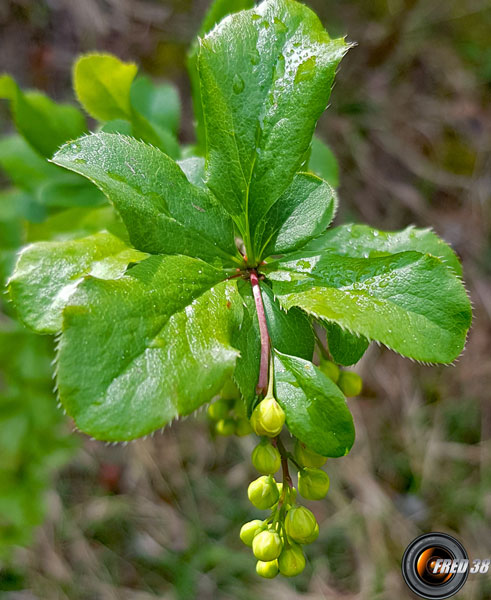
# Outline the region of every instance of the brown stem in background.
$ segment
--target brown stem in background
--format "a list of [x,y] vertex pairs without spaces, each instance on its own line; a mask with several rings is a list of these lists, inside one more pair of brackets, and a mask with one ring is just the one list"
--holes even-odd
[[266,318],[264,308],[257,272],[253,269],[250,274],[250,278],[254,300],[255,302],[259,325],[261,346],[260,363],[259,377],[256,388],[256,393],[265,395],[268,387],[268,380],[269,358],[270,344]]

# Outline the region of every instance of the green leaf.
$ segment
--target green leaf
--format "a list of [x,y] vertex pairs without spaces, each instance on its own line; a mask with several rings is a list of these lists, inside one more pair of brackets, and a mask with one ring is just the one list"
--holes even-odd
[[32,193],[40,205],[51,207],[96,206],[106,202],[103,194],[83,178],[77,175],[67,173],[41,156],[19,135],[12,135],[0,139],[0,167],[11,181],[20,188]]
[[232,336],[232,344],[240,353],[234,373],[234,378],[245,402],[248,409],[248,413],[250,416],[256,395],[256,387],[258,379],[260,362],[260,334],[256,310],[251,288],[250,282],[242,281],[238,281],[238,290],[240,294],[243,307],[243,312],[240,326],[233,331]]
[[24,323],[39,333],[55,333],[61,329],[63,308],[70,302],[70,298],[85,277],[89,275],[102,279],[115,279],[122,276],[129,264],[141,261],[146,255],[129,247],[118,238],[108,233],[100,233],[78,240],[58,242],[40,242],[27,246],[19,256],[15,269],[9,281],[10,294],[16,306],[19,316]]
[[162,427],[177,417],[189,414],[214,397],[232,373],[238,353],[231,345],[231,332],[241,320],[242,306],[235,281],[223,281],[223,272],[199,260],[182,256],[154,256],[133,267],[120,279],[111,282],[88,277],[79,287],[64,312],[63,334],[60,341],[58,360],[58,384],[61,401],[80,429],[96,438],[108,440],[128,440],[144,435]]
[[[278,199],[286,189],[305,160],[317,120],[327,105],[336,68],[348,48],[343,39],[331,40],[314,13],[302,4],[288,0],[267,0],[254,9],[233,15],[223,21],[201,41],[198,63],[206,128],[208,185],[237,223],[245,240],[246,246],[250,246],[250,229]],[[253,259],[254,249],[247,247],[248,257]]]
[[278,302],[274,298],[273,292],[269,286],[261,282],[260,285],[265,313],[272,347],[283,353],[292,355],[309,360],[312,360],[315,344],[315,340],[312,327],[309,320],[303,311],[293,308],[287,312],[283,310]]
[[420,361],[444,363],[452,362],[462,351],[471,321],[471,307],[462,283],[438,258],[414,252],[405,252],[385,257],[362,259],[326,252],[320,253],[298,253],[264,267],[267,277],[272,280],[275,295],[286,309],[297,306],[318,319],[334,322],[351,332],[382,343],[401,354]]
[[117,133],[137,138],[159,148],[172,158],[176,159],[180,157],[181,153],[179,145],[173,133],[147,121],[144,117],[135,112],[133,116],[132,122],[121,119],[115,119],[104,124],[98,131],[108,133]]
[[311,150],[309,161],[309,170],[325,180],[333,187],[336,188],[339,186],[339,168],[337,160],[331,149],[321,140],[316,136],[314,136],[312,141]]
[[195,154],[204,155],[206,146],[206,137],[201,92],[201,85],[197,65],[199,45],[196,43],[192,45],[187,58],[187,69],[190,81],[193,109],[195,130],[196,134],[196,148]]
[[136,64],[123,62],[111,54],[94,54],[82,55],[74,65],[73,76],[74,88],[79,101],[90,116],[101,121],[109,121],[115,119],[131,119],[130,89],[137,72]]
[[[16,188],[9,188],[0,191],[0,221],[5,222],[16,222],[14,227],[23,225],[23,220],[26,220],[37,223],[45,218],[45,211],[43,207],[39,205],[34,197],[30,194]],[[0,245],[2,245],[3,238],[0,238]]]
[[202,22],[198,36],[202,37],[214,28],[216,24],[217,24],[230,14],[252,8],[254,5],[254,0],[213,0]]
[[[283,352],[311,360],[313,355],[315,341],[312,328],[308,319],[303,312],[295,308],[286,313],[274,298],[271,288],[267,285],[261,283],[262,298],[272,347]],[[255,397],[255,390],[259,374],[260,356],[260,335],[257,314],[251,286],[249,281],[241,281],[238,286],[244,307],[243,319],[239,329],[234,333],[233,344],[241,353],[236,368],[234,376],[250,411]]]
[[359,361],[369,346],[369,342],[365,337],[354,335],[348,331],[344,330],[334,322],[324,322],[322,323],[326,330],[329,350],[331,355],[336,363],[345,366],[353,365]]
[[19,323],[3,317],[0,326],[0,369],[2,381],[15,388],[24,387],[28,384],[31,389],[37,384],[41,384],[45,386],[46,391],[50,391],[52,387],[50,364],[52,360],[52,342],[51,338],[36,335]]
[[[39,206],[31,195],[15,188],[0,190],[0,289],[4,289],[5,284],[13,269],[18,250],[26,241],[26,220],[39,221],[43,219],[45,215],[43,208]],[[0,295],[0,316],[2,309],[10,312],[10,307],[4,307],[4,301],[8,297]]]
[[47,207],[65,208],[76,207],[94,207],[106,204],[106,200],[103,194],[89,182],[78,176],[60,171],[56,179],[51,179],[40,185],[37,191],[37,199],[40,204]]
[[59,176],[60,170],[43,158],[19,135],[14,134],[0,138],[0,168],[11,182],[20,188],[32,192],[43,182],[48,178]]
[[331,222],[337,209],[337,199],[333,189],[326,182],[311,174],[300,173],[296,175],[292,183],[259,222],[256,232],[256,248],[260,248],[259,258],[291,252],[300,248],[313,238],[321,234]]
[[46,241],[65,241],[79,239],[105,230],[122,239],[126,244],[130,245],[129,236],[119,216],[112,206],[107,205],[99,208],[90,209],[77,207],[59,211],[51,215],[40,223],[28,223],[27,228],[27,242]]
[[206,187],[204,182],[205,176],[205,162],[204,158],[200,157],[190,157],[176,162],[185,174],[188,180],[194,185],[202,188]]
[[[93,117],[101,121],[111,121],[107,131],[116,131],[120,133],[128,133],[128,123],[131,124],[131,132],[134,136],[160,148],[170,156],[179,157],[179,148],[176,140],[172,132],[161,126],[159,122],[152,123],[138,109],[142,107],[147,112],[162,109],[158,106],[154,107],[149,96],[150,81],[148,84],[146,97],[145,91],[135,78],[137,71],[137,66],[133,63],[126,63],[111,54],[89,54],[80,57],[74,67],[73,78],[75,91],[80,102],[88,113]],[[131,93],[135,84],[136,91]]]
[[[15,262],[15,256],[18,249],[25,241],[25,234],[22,219],[23,214],[30,210],[30,206],[31,198],[25,193],[15,189],[0,190],[0,289],[2,289],[11,272]],[[0,310],[4,302],[2,296],[0,294]]]
[[163,129],[171,132],[176,135],[179,129],[180,115],[180,103],[178,91],[174,86],[168,83],[155,84],[147,77],[141,76],[134,80],[131,86],[130,95],[131,105],[150,122],[157,125]]
[[15,189],[0,190],[0,248],[16,249],[22,244],[24,237],[24,233],[21,218],[22,214],[26,209],[24,202],[25,194]]
[[115,119],[105,123],[100,127],[99,131],[106,133],[117,133],[129,136],[133,135],[133,129],[132,125],[129,121],[122,119]]
[[314,365],[308,361],[274,351],[275,396],[285,413],[289,431],[312,450],[326,457],[337,457],[346,455],[354,444],[355,434],[353,420],[345,399],[338,387]]
[[462,275],[462,267],[452,248],[441,239],[430,229],[418,229],[411,226],[401,231],[391,232],[381,231],[362,224],[346,224],[329,230],[306,246],[305,251],[316,251],[326,250],[335,252],[342,255],[361,258],[368,258],[384,256],[406,251],[415,251],[425,254],[430,254],[439,258],[458,275]]
[[180,157],[180,150],[179,145],[173,133],[161,127],[157,124],[150,123],[147,119],[135,111],[133,111],[132,122],[132,128],[133,136],[159,148],[172,158],[176,159]]
[[235,242],[233,223],[210,193],[191,184],[175,162],[157,149],[127,137],[112,134],[100,133],[85,137],[63,147],[53,158],[53,162],[87,177],[103,191],[119,212],[128,230],[132,244],[140,250],[154,254],[181,254],[198,257],[211,263],[221,263],[230,265],[239,260]]
[[[194,41],[188,53],[187,62],[187,67],[191,85],[191,91],[195,121],[197,144],[195,153],[204,154],[206,145],[204,119],[201,92],[200,80],[197,67],[197,59],[199,48],[198,41]],[[254,0],[214,0],[204,18],[200,29],[199,36],[202,37],[212,29],[217,23],[230,14],[245,9],[251,8],[254,4]]]
[[68,140],[76,138],[83,134],[86,130],[86,122],[81,112],[74,107],[66,104],[57,104],[43,94],[36,91],[22,92],[13,79],[7,75],[1,75],[0,80],[0,98],[10,100],[11,110],[16,127],[19,132],[34,149],[44,156],[51,157],[58,147]]

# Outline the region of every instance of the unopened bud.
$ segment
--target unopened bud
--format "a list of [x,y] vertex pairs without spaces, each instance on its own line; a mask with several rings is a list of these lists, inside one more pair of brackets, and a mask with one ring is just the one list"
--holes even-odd
[[338,380],[340,375],[340,370],[338,366],[332,361],[326,360],[321,359],[319,367],[324,374],[328,377],[336,384]]
[[228,415],[230,409],[227,400],[219,399],[208,407],[208,415],[212,420],[218,421],[226,418]]
[[299,472],[298,481],[298,488],[299,492],[305,499],[312,500],[320,500],[324,498],[328,492],[330,484],[328,474],[319,469],[306,467]]
[[281,574],[287,577],[292,577],[301,573],[305,567],[305,558],[301,548],[296,544],[293,543],[283,549],[278,559],[279,570]]
[[282,548],[282,542],[279,535],[276,531],[266,530],[258,533],[253,540],[252,547],[254,555],[258,560],[265,561],[271,561],[276,559],[280,555]]
[[234,435],[236,427],[235,420],[231,419],[222,419],[217,422],[215,429],[217,434],[224,436]]
[[251,458],[254,468],[259,472],[266,475],[276,473],[279,469],[281,465],[281,457],[279,451],[268,442],[260,442],[253,451]]
[[358,395],[361,393],[363,384],[362,379],[358,374],[352,371],[341,371],[337,384],[343,393],[348,397],[353,397]]
[[240,538],[243,543],[248,546],[252,548],[252,543],[255,536],[259,531],[264,523],[260,520],[256,519],[246,523],[241,527],[240,534]]
[[278,502],[279,494],[275,480],[270,476],[261,476],[250,484],[248,488],[248,497],[251,503],[258,509],[265,510],[272,507],[276,503]]
[[317,522],[314,530],[310,536],[305,540],[304,544],[308,544],[312,543],[318,538],[319,534],[319,526]]
[[264,578],[271,579],[275,577],[278,573],[279,569],[277,559],[272,561],[258,561],[256,565],[256,570],[257,574]]
[[288,536],[296,542],[301,544],[308,543],[308,541],[314,532],[317,524],[315,517],[310,510],[302,506],[290,508],[285,519],[285,529]]
[[298,463],[305,467],[322,467],[326,463],[327,459],[306,447],[306,446],[297,440],[294,450],[294,456]]
[[274,397],[266,397],[257,405],[252,414],[251,419],[251,424],[257,435],[272,437],[277,436],[282,430],[285,420],[285,413]]

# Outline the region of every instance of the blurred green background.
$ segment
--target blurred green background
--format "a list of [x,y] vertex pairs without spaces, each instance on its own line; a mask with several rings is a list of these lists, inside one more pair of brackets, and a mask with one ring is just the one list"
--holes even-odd
[[[11,306],[4,299],[0,324],[0,597],[15,600],[70,600],[231,599],[387,600],[412,598],[400,575],[400,560],[407,544],[423,531],[445,531],[461,539],[472,559],[491,556],[491,251],[491,43],[491,5],[485,0],[312,0],[308,3],[319,15],[332,35],[346,35],[358,44],[342,62],[328,110],[320,121],[318,132],[338,156],[340,173],[338,222],[359,221],[384,229],[430,225],[462,256],[466,284],[474,302],[474,323],[465,352],[453,367],[421,367],[373,344],[357,368],[365,382],[363,396],[349,401],[356,423],[357,443],[348,457],[327,462],[332,482],[327,501],[310,505],[321,525],[320,539],[308,549],[307,571],[295,580],[259,581],[254,572],[254,559],[237,537],[241,522],[258,516],[246,499],[247,484],[255,475],[249,462],[253,439],[215,438],[203,413],[149,439],[111,448],[71,432],[71,424],[56,406],[50,371],[51,338],[34,337],[14,322]],[[1,0],[0,5],[0,71],[11,73],[23,87],[40,89],[56,99],[71,101],[71,65],[78,53],[102,49],[138,63],[152,78],[174,82],[180,90],[183,116],[179,137],[182,144],[194,141],[186,54],[209,4],[208,0]],[[4,278],[23,234],[11,225],[5,193],[0,194],[0,270]],[[490,574],[471,576],[457,599],[482,600],[491,598]],[[0,103],[1,131],[12,131],[7,105]]]

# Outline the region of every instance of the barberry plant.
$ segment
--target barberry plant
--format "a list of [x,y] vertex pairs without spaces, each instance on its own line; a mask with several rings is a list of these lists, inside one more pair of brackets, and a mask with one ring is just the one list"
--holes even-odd
[[[218,21],[225,2],[218,2],[190,56],[198,141],[180,160],[149,100],[136,106],[130,92],[136,69],[106,55],[83,56],[74,68],[74,88],[87,113],[105,123],[99,131],[70,140],[55,153],[50,163],[88,180],[106,196],[122,221],[79,239],[32,243],[20,253],[8,286],[20,318],[37,332],[57,335],[56,378],[60,401],[82,431],[102,441],[127,441],[146,435],[218,398],[207,410],[219,435],[256,433],[260,438],[251,459],[260,476],[247,488],[250,503],[270,516],[244,524],[239,535],[258,560],[257,571],[262,577],[295,576],[305,568],[303,545],[313,542],[320,532],[314,515],[297,500],[321,500],[329,491],[329,477],[322,468],[327,458],[347,455],[355,440],[353,421],[345,397],[361,393],[361,378],[346,367],[357,363],[373,340],[411,359],[429,363],[451,363],[462,351],[471,319],[470,304],[461,281],[461,266],[453,250],[430,230],[411,228],[391,234],[362,225],[343,225],[329,229],[338,205],[335,190],[325,179],[314,174],[316,159],[327,154],[318,140],[311,145],[316,124],[327,105],[336,69],[349,48],[344,39],[331,39],[312,10],[293,0],[268,0]],[[289,450],[281,434],[286,428],[296,440]],[[289,470],[293,464],[298,473],[297,489]],[[281,469],[282,481],[274,479]]]

